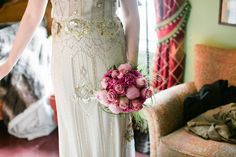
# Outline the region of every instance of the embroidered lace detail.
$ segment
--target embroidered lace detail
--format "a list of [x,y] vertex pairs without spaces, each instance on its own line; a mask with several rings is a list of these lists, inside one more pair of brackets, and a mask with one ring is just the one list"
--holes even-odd
[[134,136],[132,124],[131,116],[129,116],[129,121],[126,132],[124,136],[124,137],[127,141],[125,142],[129,142],[133,140]]
[[52,13],[52,17],[57,20],[67,19],[72,17],[76,17],[81,18],[92,21],[94,20],[98,20],[107,19],[107,20],[111,19],[116,16],[116,9],[118,5],[117,0],[95,0],[87,2],[88,1],[82,0],[69,0],[71,1],[65,0],[51,0],[51,1],[53,8]]
[[85,105],[87,104],[91,104],[91,101],[95,100],[96,81],[96,72],[94,60],[95,60],[94,57],[90,57],[86,63],[92,65],[90,68],[85,68],[86,65],[80,63],[79,58],[83,58],[88,57],[87,54],[82,54],[84,53],[80,54],[75,54],[72,58],[72,65],[73,75],[74,81],[73,79],[74,85],[74,100],[77,104],[81,104],[84,109],[85,113],[86,111],[88,115],[92,107],[93,109],[95,104],[91,105]]
[[90,21],[82,19],[75,18],[68,21],[59,22],[55,21],[53,23],[53,35],[59,35],[63,28],[64,26],[64,30],[68,33],[70,33],[72,34],[79,40],[84,37],[90,37],[91,33],[96,32],[99,34],[97,35],[105,38],[112,39],[116,38],[119,33],[122,26],[121,22],[118,20],[110,20],[94,21]]
[[104,6],[104,2],[103,1],[99,1],[96,3],[96,7],[100,8]]
[[53,21],[52,24],[52,35],[54,36],[59,35],[62,28],[61,24],[58,22]]
[[77,96],[80,100],[86,104],[90,102],[94,97],[94,87],[90,86],[92,85],[87,83],[88,82],[83,81],[81,84],[76,87],[75,88],[75,92]]

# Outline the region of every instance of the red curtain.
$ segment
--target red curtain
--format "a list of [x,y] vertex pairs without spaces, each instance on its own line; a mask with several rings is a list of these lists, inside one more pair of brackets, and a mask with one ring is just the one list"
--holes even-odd
[[151,85],[154,91],[163,90],[177,84],[182,83],[183,79],[184,65],[184,38],[186,25],[189,15],[191,7],[187,0],[154,0],[156,15],[157,28],[156,29],[158,40],[158,44],[156,53],[154,57],[154,64]]

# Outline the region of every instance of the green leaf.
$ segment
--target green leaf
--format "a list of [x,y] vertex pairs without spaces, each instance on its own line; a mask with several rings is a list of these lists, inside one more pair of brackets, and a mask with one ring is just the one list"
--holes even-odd
[[140,111],[132,113],[133,121],[134,125],[133,125],[135,129],[140,130],[140,132],[147,132],[148,130],[148,123],[146,119],[145,118],[144,113],[143,115],[143,110],[140,110]]

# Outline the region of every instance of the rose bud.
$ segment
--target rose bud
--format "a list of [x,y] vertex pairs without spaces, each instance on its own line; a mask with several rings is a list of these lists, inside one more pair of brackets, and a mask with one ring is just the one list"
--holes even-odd
[[139,97],[140,96],[140,92],[139,89],[134,86],[132,86],[128,88],[126,92],[126,94],[127,98],[131,100]]
[[138,88],[141,88],[147,86],[147,80],[143,77],[139,78],[136,79],[136,84]]
[[118,94],[125,94],[125,87],[120,84],[116,84],[115,86],[114,84],[114,89],[117,93]]
[[103,77],[108,77],[109,78],[110,77],[113,70],[108,70],[107,73],[105,73]]
[[118,76],[117,77],[118,79],[122,79],[124,76],[124,74],[120,72]]
[[146,99],[151,97],[152,95],[152,91],[146,88],[145,88],[143,89],[142,89],[141,93],[141,97]]
[[110,104],[112,105],[108,105],[110,106],[108,107],[112,113],[119,114],[121,111],[121,109],[117,106],[114,104]]
[[117,102],[117,94],[115,90],[111,89],[110,89],[107,94],[107,97],[108,101],[112,102],[113,103]]
[[132,72],[135,76],[140,77],[144,76],[140,73],[140,72],[136,70],[132,70]]
[[101,85],[103,89],[106,89],[108,85],[108,81],[111,79],[108,77],[104,77],[101,82]]
[[138,111],[142,109],[143,107],[144,100],[140,99],[136,99],[131,101],[132,109],[136,111]]
[[111,74],[112,78],[117,78],[118,74],[119,76],[119,71],[117,70],[113,70]]
[[128,109],[129,103],[129,99],[126,97],[121,97],[119,103],[119,105],[120,109],[124,110]]
[[109,102],[107,98],[107,91],[105,90],[101,90],[103,91],[100,91],[96,93],[96,97],[99,101],[100,103],[106,106],[110,105],[109,104]]
[[131,65],[127,63],[123,64],[121,64],[118,68],[119,72],[123,73],[124,74],[132,70],[133,69]]

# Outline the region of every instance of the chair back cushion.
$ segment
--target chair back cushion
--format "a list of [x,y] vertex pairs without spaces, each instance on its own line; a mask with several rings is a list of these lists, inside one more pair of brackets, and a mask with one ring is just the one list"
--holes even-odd
[[208,84],[213,82],[219,79],[224,79],[229,81],[229,85],[235,85],[236,87],[236,49],[231,49],[219,48],[211,46],[203,45],[199,44],[195,46],[195,64],[194,62],[195,74],[194,79],[196,87],[199,90],[204,84]]

